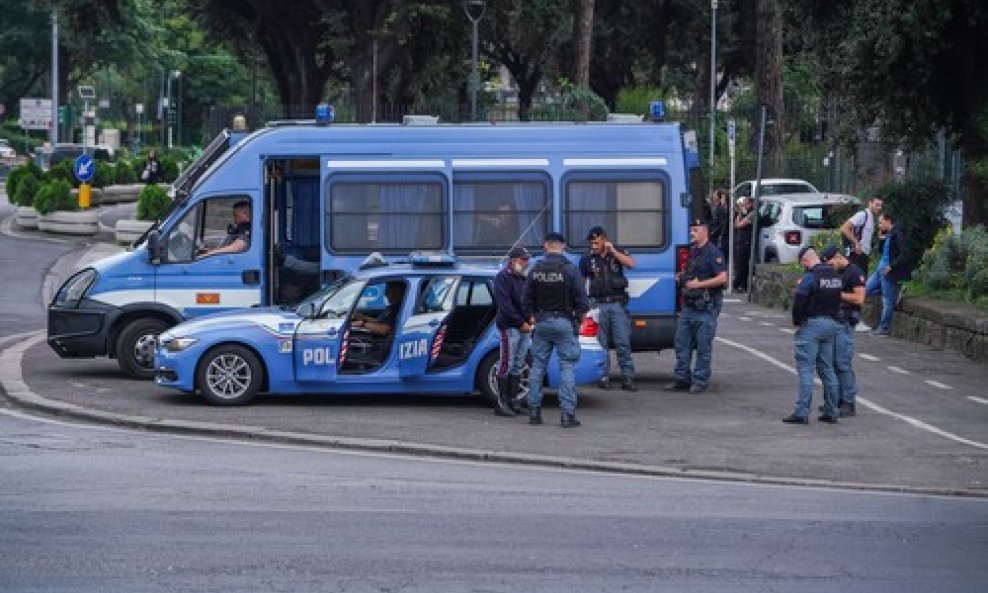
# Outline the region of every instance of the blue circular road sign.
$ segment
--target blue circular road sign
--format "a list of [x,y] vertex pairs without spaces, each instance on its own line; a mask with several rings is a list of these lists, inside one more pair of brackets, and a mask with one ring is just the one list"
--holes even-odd
[[92,179],[95,173],[95,164],[93,158],[88,155],[80,155],[75,161],[73,169],[75,175],[80,182],[85,183]]

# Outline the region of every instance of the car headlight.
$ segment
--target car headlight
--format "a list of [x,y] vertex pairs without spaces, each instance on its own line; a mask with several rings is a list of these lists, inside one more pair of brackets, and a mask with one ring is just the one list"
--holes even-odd
[[87,268],[77,273],[71,277],[64,283],[55,298],[54,304],[60,306],[77,307],[88,290],[94,283],[97,277],[97,272],[92,268]]
[[161,345],[167,352],[180,352],[194,345],[198,340],[194,338],[186,337],[169,337],[167,338],[161,338]]

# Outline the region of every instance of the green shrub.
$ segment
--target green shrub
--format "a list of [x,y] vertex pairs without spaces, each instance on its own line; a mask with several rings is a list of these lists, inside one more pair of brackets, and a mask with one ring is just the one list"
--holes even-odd
[[97,161],[95,174],[91,182],[92,186],[95,187],[102,188],[113,184],[115,174],[114,165],[101,161]]
[[131,184],[135,183],[137,179],[135,171],[128,160],[121,160],[116,163],[114,175],[115,175],[115,184]]
[[917,279],[932,290],[961,292],[968,301],[973,302],[988,297],[988,232],[981,226],[966,229],[962,234],[956,236],[948,226],[936,234],[933,244],[924,254],[917,272]]
[[832,245],[839,248],[842,246],[841,239],[841,234],[839,230],[832,230],[819,233],[810,238],[810,245],[819,255],[824,248]]
[[12,198],[17,193],[18,185],[23,177],[29,174],[30,170],[27,165],[23,166],[19,166],[11,169],[6,178],[5,186],[5,190],[8,196]]
[[650,112],[650,102],[665,98],[665,92],[657,87],[649,86],[641,86],[639,87],[628,87],[620,90],[616,98],[616,113],[627,113],[643,115],[647,118]]
[[33,206],[35,196],[42,185],[38,178],[29,173],[22,175],[14,193],[10,194],[13,205],[28,207]]
[[72,197],[71,190],[71,185],[66,181],[62,179],[56,179],[43,184],[38,191],[34,199],[34,208],[42,215],[58,210],[77,210],[77,200]]
[[159,158],[161,165],[161,182],[170,183],[174,181],[178,176],[179,170],[177,162],[174,158],[168,155],[164,155]]
[[78,186],[78,181],[75,176],[73,170],[73,160],[64,160],[49,169],[44,175],[42,181],[49,181],[62,180],[67,182],[72,187]]
[[155,220],[160,217],[171,204],[171,200],[163,189],[157,185],[153,184],[144,187],[139,196],[137,203],[137,219],[146,221]]
[[949,185],[939,178],[928,175],[920,175],[901,182],[889,182],[875,189],[872,194],[884,198],[884,209],[894,215],[895,225],[903,231],[908,245],[910,262],[914,265],[919,263],[924,252],[933,245],[935,234],[947,224],[943,213],[946,206],[953,201]]

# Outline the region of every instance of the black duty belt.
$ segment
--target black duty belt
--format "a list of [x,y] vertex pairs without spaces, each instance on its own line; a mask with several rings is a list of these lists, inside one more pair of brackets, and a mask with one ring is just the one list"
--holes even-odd
[[542,311],[535,314],[536,320],[541,320],[553,318],[557,318],[572,319],[572,315],[566,313],[561,311]]
[[609,296],[592,297],[595,302],[600,303],[605,303],[622,302],[626,299],[625,295],[607,295]]

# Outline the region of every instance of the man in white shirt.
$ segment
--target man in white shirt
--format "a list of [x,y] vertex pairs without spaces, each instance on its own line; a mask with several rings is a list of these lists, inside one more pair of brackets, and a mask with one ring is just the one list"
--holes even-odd
[[866,207],[856,213],[843,223],[841,230],[843,242],[848,260],[856,265],[867,275],[873,236],[877,218],[882,209],[883,201],[881,197],[872,197]]

